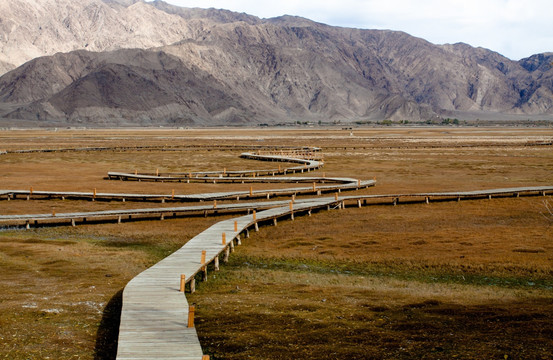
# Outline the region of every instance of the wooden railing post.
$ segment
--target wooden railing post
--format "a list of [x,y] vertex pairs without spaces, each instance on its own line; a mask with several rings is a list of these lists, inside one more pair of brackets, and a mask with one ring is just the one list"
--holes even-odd
[[185,290],[185,274],[181,274],[180,279],[180,287],[179,291],[182,292],[186,291]]
[[193,328],[194,326],[194,321],[195,305],[190,305],[189,308],[188,316],[188,320],[187,327],[189,328]]
[[224,231],[222,234],[222,245],[226,245],[226,234]]
[[238,225],[237,221],[234,221],[234,232],[237,232],[238,230]]

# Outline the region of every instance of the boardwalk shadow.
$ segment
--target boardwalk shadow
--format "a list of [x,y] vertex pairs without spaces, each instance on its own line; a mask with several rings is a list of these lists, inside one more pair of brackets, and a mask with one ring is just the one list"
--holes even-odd
[[105,307],[99,327],[96,336],[96,341],[94,355],[94,360],[109,360],[116,359],[120,321],[122,305],[122,298],[123,290],[120,290],[113,296]]

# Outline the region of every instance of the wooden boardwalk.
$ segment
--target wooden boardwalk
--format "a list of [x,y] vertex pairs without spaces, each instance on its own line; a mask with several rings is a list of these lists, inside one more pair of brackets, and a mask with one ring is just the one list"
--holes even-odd
[[[319,169],[323,166],[323,162],[315,159],[296,158],[280,149],[260,153],[243,153],[243,157],[258,160],[295,163],[300,165],[261,170],[219,171],[164,174],[132,174],[117,172],[108,172],[108,178],[114,180],[155,181],[177,181],[287,183],[309,183],[311,186],[297,186],[280,189],[270,189],[181,195],[175,194],[136,194],[81,192],[56,192],[25,190],[0,190],[0,198],[5,200],[57,198],[114,201],[126,200],[152,202],[181,201],[198,201],[203,203],[198,205],[49,214],[0,215],[0,225],[6,226],[71,225],[96,221],[127,221],[135,219],[161,220],[165,218],[224,212],[248,212],[244,215],[216,223],[196,236],[171,255],[133,278],[124,288],[117,357],[121,360],[140,359],[203,359],[203,354],[195,328],[189,325],[190,307],[181,288],[181,275],[190,290],[194,292],[196,280],[207,279],[208,268],[218,270],[220,263],[226,262],[233,249],[252,228],[258,230],[260,223],[276,223],[279,218],[286,217],[294,218],[297,214],[310,214],[314,210],[378,204],[392,204],[439,201],[459,201],[463,199],[489,199],[493,197],[522,196],[542,196],[553,194],[553,186],[521,187],[467,191],[357,195],[344,195],[340,192],[375,186],[376,180],[360,180],[346,177],[304,176],[286,176],[290,174],[308,172]],[[299,156],[311,157],[320,148],[285,149]],[[291,196],[291,199],[269,201],[274,196]],[[216,203],[227,199],[236,200],[250,200],[234,203]],[[318,196],[305,199],[295,199],[300,194]],[[252,201],[257,198],[266,198],[266,201]],[[332,191],[334,196],[321,196]]]
[[[279,207],[219,222],[199,234],[189,241],[180,249],[157,264],[141,273],[129,282],[123,291],[123,303],[119,335],[117,359],[202,359],[202,350],[194,328],[187,327],[189,306],[184,295],[180,290],[180,278],[183,273],[188,284],[194,288],[196,275],[201,272],[203,278],[207,277],[207,264],[214,263],[217,268],[220,261],[225,262],[242,232],[253,226],[257,227],[258,222],[290,215],[294,212],[307,211],[328,205],[325,201],[318,200],[294,206],[292,211],[289,206]],[[202,251],[205,251],[205,263],[201,263]],[[222,240],[223,232],[227,240],[225,245]]]

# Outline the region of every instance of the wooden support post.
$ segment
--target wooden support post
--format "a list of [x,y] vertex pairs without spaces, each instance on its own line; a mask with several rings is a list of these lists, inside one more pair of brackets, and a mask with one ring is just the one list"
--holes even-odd
[[341,201],[339,209],[345,209],[345,201]]
[[316,184],[317,183],[313,182],[313,190],[315,193],[316,189]]
[[254,226],[255,227],[255,231],[258,232],[259,230],[258,223],[256,222]]
[[28,219],[26,222],[26,225],[25,227],[28,231],[30,228],[30,223]]
[[75,221],[75,219],[71,219],[71,226],[74,227],[76,226]]
[[321,196],[322,194],[321,190],[317,190],[317,196]]
[[238,225],[237,221],[234,221],[234,232],[237,232],[238,230]]
[[205,265],[206,259],[206,250],[202,250],[201,257],[201,265]]
[[202,272],[202,281],[204,282],[208,280],[208,272],[207,265],[205,265],[204,267],[203,265]]
[[425,197],[425,200],[426,204],[429,204],[429,197]]
[[335,200],[338,200],[338,193],[335,193]]
[[237,235],[236,240],[236,245],[238,246],[242,245],[240,235]]
[[213,208],[216,209],[217,207],[217,202],[215,199],[213,203]]
[[161,213],[160,217],[160,221],[161,219],[163,222],[164,218],[164,213]]
[[190,281],[190,293],[194,293],[195,291],[195,278],[192,278]]
[[461,198],[459,195],[457,198],[457,202],[460,202]]
[[266,197],[268,201],[270,198],[270,193],[267,193]]
[[358,188],[361,187],[361,181],[359,178],[357,181],[357,186]]
[[194,328],[194,319],[195,307],[194,305],[190,305],[189,308],[188,316],[188,320],[187,327],[190,328]]
[[245,237],[248,238],[250,237],[249,232],[249,231],[247,228],[245,231]]
[[393,201],[393,205],[396,206],[398,201],[398,198],[394,198]]
[[492,194],[488,195],[488,199],[491,200],[492,199],[492,195],[490,195]]
[[214,260],[214,271],[219,271],[219,256],[216,256]]
[[362,207],[361,200],[357,200],[358,209],[359,208],[361,208]]
[[224,254],[223,257],[223,263],[227,263],[229,258],[230,251],[229,247],[226,247],[223,254]]
[[121,224],[122,217],[120,216],[118,216],[118,218],[117,223],[120,224]]
[[222,234],[222,245],[226,245],[226,234],[224,231]]
[[275,218],[273,218],[273,224],[276,228],[277,224],[277,219]]
[[234,243],[232,240],[230,243],[229,241],[229,246],[231,254],[233,251],[234,253]]
[[185,276],[186,275],[182,274],[180,276],[180,287],[179,291],[182,292],[186,291],[185,290]]
[[546,197],[544,196],[546,196],[546,192],[544,191],[542,191],[542,196]]

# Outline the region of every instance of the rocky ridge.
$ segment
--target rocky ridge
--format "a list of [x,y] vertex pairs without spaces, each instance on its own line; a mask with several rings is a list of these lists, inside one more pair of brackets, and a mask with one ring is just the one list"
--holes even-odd
[[[41,0],[39,5],[30,0],[14,0],[14,5],[0,5],[1,12],[0,35],[11,39],[0,46],[0,66],[18,65],[7,56],[16,45],[21,43],[21,59],[50,51],[54,55],[35,58],[0,77],[0,115],[14,121],[21,119],[44,123],[54,121],[69,124],[112,126],[127,125],[206,125],[293,121],[366,121],[386,119],[418,121],[442,117],[536,117],[553,120],[553,54],[538,54],[516,62],[492,51],[463,44],[436,45],[401,32],[338,28],[291,16],[267,19],[215,9],[184,9],[158,1],[151,3],[128,0],[87,0],[77,3],[66,0]],[[14,31],[7,14],[21,13],[33,13],[20,22],[28,29]],[[59,8],[54,19],[44,20],[49,12]],[[40,35],[31,35],[31,28],[40,28]],[[30,44],[26,35],[38,39]]]

